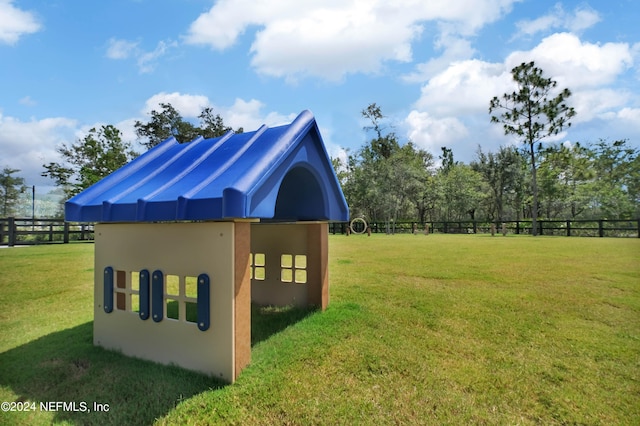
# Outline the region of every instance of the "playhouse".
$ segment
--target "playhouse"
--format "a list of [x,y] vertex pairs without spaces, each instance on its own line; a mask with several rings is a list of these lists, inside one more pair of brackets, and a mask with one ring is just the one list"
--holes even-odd
[[237,134],[230,132],[219,138],[195,140],[181,144],[171,137],[65,203],[66,221],[95,223],[94,344],[129,355],[167,364],[173,364],[233,382],[251,359],[251,302],[266,305],[327,306],[329,299],[328,266],[328,221],[347,221],[350,214],[314,117],[309,111],[304,111],[289,125],[273,127],[263,126],[256,131]]

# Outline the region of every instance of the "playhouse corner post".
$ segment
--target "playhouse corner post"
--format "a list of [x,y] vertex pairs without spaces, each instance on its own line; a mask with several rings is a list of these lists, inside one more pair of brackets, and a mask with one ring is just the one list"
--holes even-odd
[[250,261],[251,224],[247,222],[235,222],[234,261],[235,265],[234,270],[235,289],[234,302],[234,359],[234,381],[238,377],[243,368],[247,366],[250,362],[251,356],[251,294]]
[[309,280],[308,305],[312,306],[316,306],[323,310],[327,308],[329,301],[328,253],[328,222],[307,224],[307,245],[309,263],[308,268],[310,278]]

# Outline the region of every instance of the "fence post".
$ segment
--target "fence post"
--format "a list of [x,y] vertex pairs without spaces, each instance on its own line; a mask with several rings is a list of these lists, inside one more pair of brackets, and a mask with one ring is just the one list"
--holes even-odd
[[63,239],[63,243],[69,243],[69,223],[65,221],[64,224]]
[[571,235],[571,221],[569,220],[566,221],[567,237],[570,237]]
[[598,221],[598,227],[599,237],[604,237],[604,233],[603,220],[601,219],[599,220]]
[[16,233],[15,218],[13,217],[9,217],[8,220],[8,246],[12,247],[13,246],[15,245],[16,241]]
[[640,238],[640,220],[639,218],[637,222],[638,232],[638,238]]
[[538,221],[538,235],[543,235],[543,223],[542,221]]

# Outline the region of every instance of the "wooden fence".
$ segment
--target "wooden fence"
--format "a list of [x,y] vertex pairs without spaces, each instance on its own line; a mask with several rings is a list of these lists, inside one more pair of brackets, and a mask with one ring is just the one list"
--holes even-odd
[[[425,229],[430,233],[465,234],[489,233],[498,234],[532,234],[532,221],[511,221],[497,222],[475,221],[431,221],[422,223],[418,222],[376,222],[366,223],[372,233],[425,233]],[[640,237],[640,219],[628,220],[601,220],[537,220],[538,235],[569,236],[614,237]],[[365,233],[369,232],[364,228],[364,221],[357,220],[350,223],[330,223],[329,232],[333,234],[343,234],[348,232]]]
[[67,222],[61,219],[19,218],[10,217],[8,218],[0,218],[0,245],[9,245],[7,246],[52,243],[68,243],[71,241],[92,241],[94,237],[93,225]]
[[[0,218],[0,245],[22,245],[52,243],[68,243],[72,241],[94,241],[94,225],[66,222],[62,219]],[[497,234],[531,234],[532,226],[531,221],[505,221],[500,223],[481,221],[454,221],[404,222],[393,223],[379,222],[366,223],[372,233],[425,233],[426,228],[431,233],[464,234],[492,233]],[[628,220],[538,220],[538,235],[609,237],[640,237],[640,219]],[[363,221],[357,220],[352,224],[341,222],[329,222],[329,233],[334,234],[344,234],[348,232],[367,233]]]

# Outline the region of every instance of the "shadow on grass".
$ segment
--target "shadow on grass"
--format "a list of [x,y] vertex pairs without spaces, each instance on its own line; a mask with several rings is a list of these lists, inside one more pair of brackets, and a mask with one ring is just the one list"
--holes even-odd
[[[89,322],[78,326],[51,334],[0,354],[0,385],[10,388],[18,397],[17,401],[35,403],[36,413],[40,412],[40,403],[55,402],[76,403],[65,407],[58,407],[53,416],[53,422],[66,421],[77,424],[152,424],[153,420],[166,414],[181,400],[206,390],[221,388],[225,384],[206,376],[179,368],[127,357],[119,353],[92,346],[93,323]],[[12,417],[9,424],[49,423],[36,417],[28,421],[29,413],[14,412]],[[108,404],[108,411],[95,412],[93,403]]]
[[272,306],[259,306],[252,303],[251,310],[251,346],[255,346],[258,343],[283,330],[289,326],[300,321],[318,310],[315,308],[301,308],[293,306],[278,307]]
[[[1,413],[0,424],[48,424],[50,420],[37,414],[41,411],[40,403],[57,402],[70,403],[66,407],[54,405],[53,421],[85,425],[124,424],[151,424],[154,420],[167,414],[182,400],[207,390],[223,388],[226,384],[204,375],[179,368],[128,357],[93,345],[93,323],[89,322],[72,328],[50,334],[0,354],[0,386],[11,389],[18,397],[17,402],[35,403],[35,413],[15,412]],[[281,308],[252,306],[252,346],[311,314],[313,310],[289,307]],[[108,404],[108,411],[94,411],[94,403]]]

